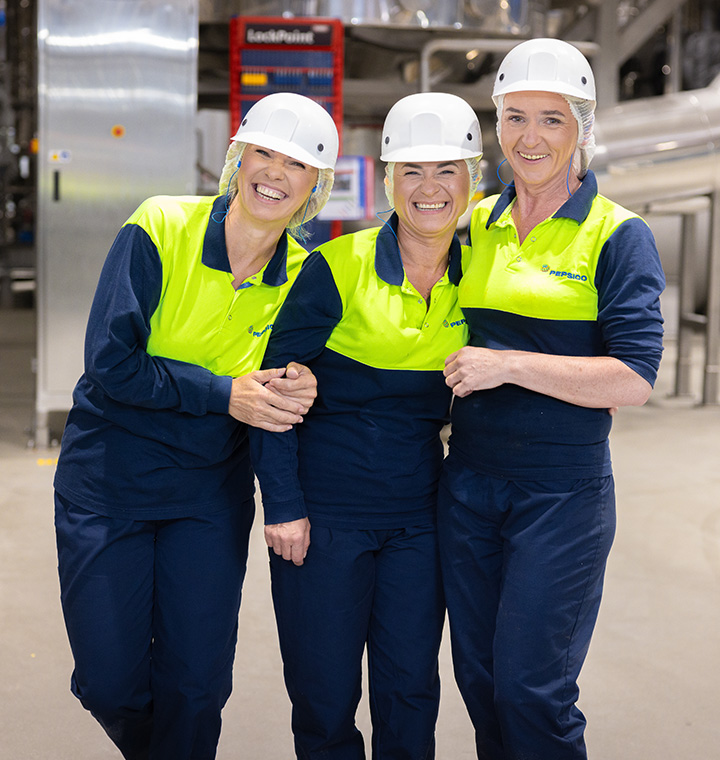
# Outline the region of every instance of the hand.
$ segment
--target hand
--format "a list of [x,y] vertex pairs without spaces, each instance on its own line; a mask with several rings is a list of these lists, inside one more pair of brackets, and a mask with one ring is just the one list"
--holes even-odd
[[294,521],[283,523],[266,525],[264,529],[266,544],[277,554],[299,566],[303,564],[310,544],[310,524],[308,518],[303,518]]
[[461,397],[469,395],[472,391],[489,389],[502,385],[505,381],[503,374],[505,357],[509,352],[498,351],[479,347],[466,346],[446,358],[444,373],[447,385],[453,389],[454,395]]
[[311,370],[307,366],[292,362],[287,365],[284,377],[276,377],[269,381],[266,386],[287,399],[295,401],[301,404],[303,408],[302,414],[306,414],[317,396],[317,381]]
[[249,425],[273,432],[284,432],[291,429],[292,425],[302,422],[302,415],[306,410],[304,405],[269,389],[264,385],[286,373],[284,368],[279,369],[259,370],[233,379],[228,413],[234,418]]

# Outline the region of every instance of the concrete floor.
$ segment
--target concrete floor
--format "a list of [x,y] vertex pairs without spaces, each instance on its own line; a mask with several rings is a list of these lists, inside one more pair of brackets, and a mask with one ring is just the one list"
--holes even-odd
[[[649,403],[641,409],[624,409],[617,415],[612,440],[618,495],[618,533],[610,561],[600,619],[581,682],[581,706],[588,718],[587,742],[592,760],[679,760],[720,758],[720,503],[720,409],[668,397],[672,388],[674,345],[669,341],[658,385]],[[0,310],[0,680],[0,757],[9,760],[95,760],[120,757],[101,730],[68,691],[72,663],[60,613],[52,519],[52,480],[57,449],[28,449],[34,406],[34,383],[30,365],[34,351],[34,316],[31,310]],[[292,758],[288,703],[284,690],[268,589],[267,559],[259,527],[255,527],[241,616],[234,693],[225,711],[218,759],[241,758],[287,760]],[[472,733],[452,679],[447,642],[442,651],[443,698],[438,728],[438,758],[457,760],[474,757]],[[364,705],[359,723],[367,730],[367,709]]]

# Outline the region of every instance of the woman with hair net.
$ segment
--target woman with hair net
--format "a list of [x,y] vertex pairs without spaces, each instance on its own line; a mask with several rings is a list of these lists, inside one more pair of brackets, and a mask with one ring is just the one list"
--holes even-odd
[[553,39],[535,39],[516,46],[501,63],[494,86],[500,144],[515,179],[501,194],[482,200],[473,212],[470,228],[472,255],[460,286],[459,300],[470,329],[470,345],[449,356],[444,373],[455,395],[449,449],[440,486],[438,525],[456,679],[475,728],[478,759],[487,760],[579,760],[586,757],[583,716],[576,705],[578,676],[589,646],[600,603],[604,572],[615,529],[615,498],[608,441],[612,408],[645,403],[654,383],[662,352],[662,321],[659,298],[665,282],[653,236],[643,220],[598,194],[596,179],[588,167],[593,151],[594,79],[588,62],[573,45]]
[[481,135],[477,117],[465,100],[446,93],[423,93],[403,98],[388,112],[383,131],[382,161],[386,161],[386,192],[394,212],[385,225],[341,237],[321,246],[307,259],[278,317],[263,366],[281,366],[290,360],[306,362],[318,379],[318,398],[302,424],[281,435],[258,430],[251,434],[251,450],[262,493],[271,565],[272,591],[287,689],[292,703],[292,727],[297,758],[364,759],[364,740],[354,721],[361,692],[363,652],[367,648],[373,758],[433,758],[439,695],[438,657],[445,612],[440,578],[435,519],[438,479],[444,454],[439,432],[448,420],[451,396],[443,377],[444,358],[467,343],[467,327],[457,304],[457,287],[462,271],[462,248],[454,230],[480,180]]
[[248,425],[281,432],[300,422],[315,398],[315,379],[307,369],[295,363],[259,370],[274,319],[307,253],[292,237],[319,211],[330,193],[339,140],[333,119],[320,105],[297,94],[269,94],[251,107],[231,142],[217,197],[153,197],[143,203],[121,229],[103,266],[86,333],[85,370],[76,387],[57,466],[55,515],[62,605],[75,664],[71,688],[127,759],[178,760],[215,757],[223,707],[230,694],[240,601],[254,507],[254,480],[248,454]]

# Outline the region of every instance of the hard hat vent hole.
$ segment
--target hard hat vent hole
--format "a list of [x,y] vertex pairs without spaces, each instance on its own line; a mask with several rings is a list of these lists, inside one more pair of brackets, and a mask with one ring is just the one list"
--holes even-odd
[[384,142],[385,142],[386,146],[388,143],[389,145],[390,139],[389,137],[386,137]]
[[322,144],[318,144],[317,148],[318,152],[323,152],[324,148],[324,145]]
[[499,81],[503,81],[505,77],[504,73],[501,73],[498,78],[499,78]]
[[472,141],[473,138],[471,133],[468,133],[466,136],[466,137],[468,141]]
[[587,78],[583,76],[581,79],[583,85],[587,84]]
[[242,122],[241,126],[245,126],[247,123],[247,119],[244,119]]

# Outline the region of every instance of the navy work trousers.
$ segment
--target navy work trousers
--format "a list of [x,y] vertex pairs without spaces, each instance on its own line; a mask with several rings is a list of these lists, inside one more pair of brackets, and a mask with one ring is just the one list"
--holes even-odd
[[215,757],[221,726],[221,711],[230,694],[242,584],[246,567],[249,534],[255,512],[252,499],[233,509],[184,519],[143,521],[109,518],[81,509],[56,494],[55,518],[62,606],[75,665],[71,690],[97,719],[127,760],[210,760]]
[[456,462],[451,456],[446,460],[440,488],[438,526],[443,574],[449,617],[455,676],[475,729],[477,753],[479,760],[583,760],[587,757],[584,739],[585,718],[575,704],[579,695],[577,680],[589,647],[600,604],[605,566],[615,532],[615,502],[613,477],[568,481],[510,481],[481,475]]
[[369,696],[373,732],[372,755],[375,760],[425,760],[434,757],[435,729],[439,703],[438,655],[445,615],[435,525],[391,530],[344,530],[312,526],[310,549],[303,565],[297,566],[270,552],[273,596],[287,688],[292,704],[292,723],[297,757],[303,760],[360,760],[365,757],[363,738],[354,721],[361,694],[362,655],[367,644]]

